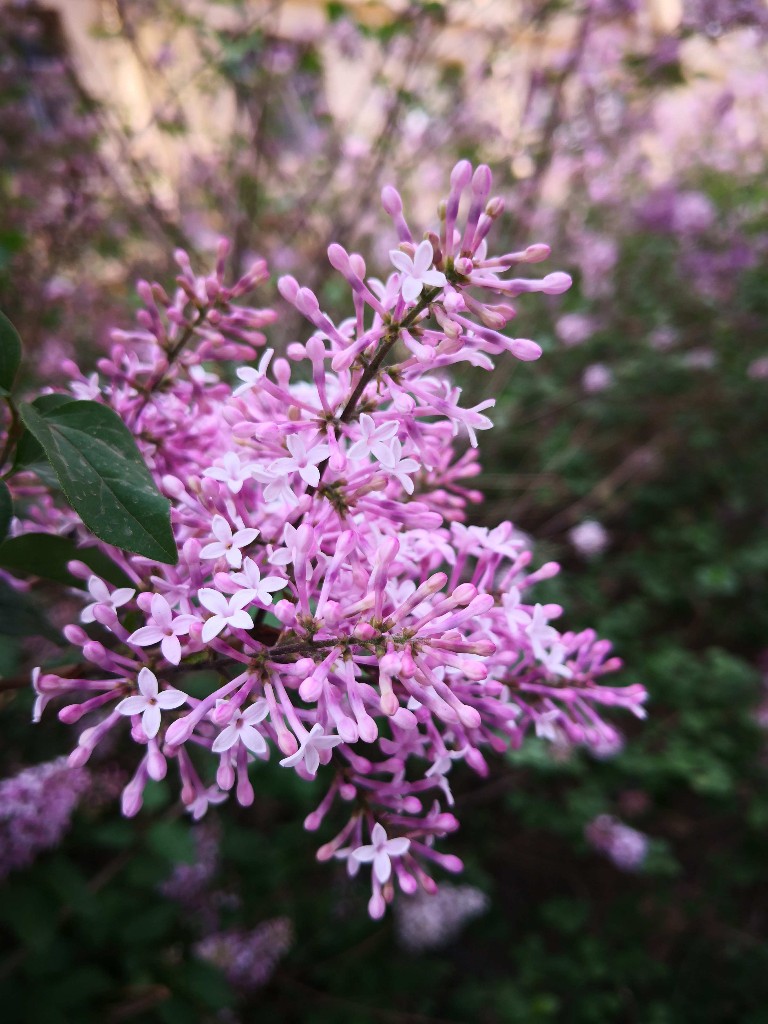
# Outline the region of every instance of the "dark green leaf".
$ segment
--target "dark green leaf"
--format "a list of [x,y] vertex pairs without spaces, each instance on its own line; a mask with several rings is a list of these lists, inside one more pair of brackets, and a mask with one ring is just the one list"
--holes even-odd
[[45,617],[25,595],[17,591],[3,581],[0,581],[0,635],[11,636],[43,636],[58,644],[62,643],[61,637]]
[[23,404],[20,409],[24,423],[45,451],[67,498],[88,528],[103,541],[165,563],[176,563],[177,553],[171,530],[169,502],[159,494],[132,436],[115,412],[93,401],[76,401],[41,414],[33,405]]
[[[27,468],[33,468],[47,484],[53,481],[58,482],[50,468],[41,445],[29,431],[25,430],[19,439],[16,449],[12,472]],[[43,414],[72,403],[77,400],[71,395],[56,393],[40,396],[32,402],[33,407]],[[48,471],[49,479],[46,479],[45,470],[41,473],[36,463],[41,463]]]
[[20,364],[22,348],[21,340],[15,328],[8,318],[0,311],[0,386],[9,392],[12,388],[17,371]]
[[83,581],[79,580],[68,571],[67,563],[75,559],[84,562],[99,576],[116,586],[130,585],[128,578],[102,551],[94,547],[79,548],[72,539],[53,534],[27,533],[4,541],[0,546],[0,566],[14,573],[40,577],[75,587],[84,587]]
[[5,538],[13,512],[13,507],[12,498],[7,486],[3,481],[0,481],[0,542]]

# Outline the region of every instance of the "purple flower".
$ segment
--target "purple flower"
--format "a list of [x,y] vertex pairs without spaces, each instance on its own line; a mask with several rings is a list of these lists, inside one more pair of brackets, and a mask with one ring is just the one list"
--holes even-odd
[[240,568],[242,561],[242,549],[252,543],[259,535],[260,531],[256,528],[243,528],[234,533],[229,523],[221,515],[215,515],[212,520],[210,528],[212,533],[216,537],[216,541],[205,546],[200,552],[200,558],[213,559],[224,556],[232,568]]
[[302,765],[309,775],[314,776],[322,759],[327,759],[330,750],[342,742],[342,738],[338,736],[326,735],[321,723],[315,723],[305,736],[296,752],[280,761],[280,765],[286,767],[294,767]]
[[162,595],[154,594],[151,600],[151,614],[153,625],[139,628],[127,638],[127,642],[147,647],[160,641],[163,656],[173,665],[178,665],[181,658],[181,646],[178,637],[188,634],[191,625],[198,621],[195,616],[186,614],[179,615],[174,618],[172,609],[167,601]]
[[244,609],[252,603],[253,598],[251,592],[247,590],[240,591],[228,599],[218,591],[211,588],[202,588],[198,593],[198,597],[202,606],[214,614],[203,625],[201,639],[205,644],[217,636],[227,627],[243,629],[250,629],[254,626],[251,617]]
[[151,739],[157,735],[161,724],[161,711],[178,708],[188,700],[187,695],[178,690],[171,688],[159,692],[158,681],[154,673],[146,668],[142,668],[138,676],[139,694],[125,698],[118,704],[116,709],[121,715],[132,716],[142,714],[142,727],[146,736]]
[[434,257],[431,243],[425,239],[416,248],[413,259],[401,250],[392,250],[389,254],[392,263],[401,276],[401,288],[403,299],[409,303],[414,302],[420,295],[424,286],[435,287],[443,287],[448,283],[445,275],[440,271],[428,269],[432,266]]
[[373,863],[373,874],[381,884],[386,883],[391,876],[392,868],[391,860],[402,856],[407,853],[411,845],[410,840],[404,837],[388,838],[385,829],[380,823],[376,823],[373,827],[371,834],[371,844],[359,847],[350,853],[350,858],[358,863]]
[[264,720],[270,712],[266,700],[258,700],[244,711],[237,710],[231,721],[216,738],[212,746],[212,752],[219,753],[229,750],[241,741],[247,749],[256,754],[264,754],[267,750],[267,744],[262,734],[254,726]]

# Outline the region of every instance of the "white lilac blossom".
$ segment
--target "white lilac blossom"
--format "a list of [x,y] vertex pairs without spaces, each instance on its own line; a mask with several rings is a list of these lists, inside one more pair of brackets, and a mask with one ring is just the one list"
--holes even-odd
[[575,550],[584,558],[593,558],[603,553],[609,544],[609,534],[601,524],[595,520],[588,519],[583,521],[568,532],[568,537]]
[[[97,582],[83,593],[84,623],[65,626],[65,637],[83,652],[82,665],[66,675],[35,671],[36,715],[62,697],[60,720],[71,724],[84,721],[70,764],[81,767],[105,738],[123,732],[140,752],[134,775],[123,789],[123,813],[133,815],[149,779],[177,777],[182,800],[194,819],[230,793],[245,807],[256,798],[249,776],[271,755],[306,782],[316,777],[325,790],[304,823],[309,832],[321,829],[331,808],[346,821],[335,836],[324,837],[318,859],[344,858],[352,874],[371,862],[372,916],[381,917],[397,889],[408,895],[435,892],[433,873],[461,871],[461,861],[441,849],[439,841],[459,827],[448,781],[448,769],[460,763],[484,776],[488,759],[536,734],[559,747],[581,744],[600,754],[619,746],[618,734],[603,715],[616,709],[642,716],[645,691],[638,685],[610,685],[604,677],[621,666],[591,629],[573,632],[559,625],[562,608],[536,600],[536,584],[555,575],[554,562],[534,568],[531,542],[507,521],[489,530],[467,523],[469,505],[482,497],[470,486],[478,472],[477,434],[493,425],[487,414],[492,399],[468,409],[449,372],[461,362],[491,370],[497,357],[537,360],[542,349],[533,341],[504,334],[518,299],[534,293],[561,294],[571,279],[560,271],[533,278],[520,273],[550,255],[543,243],[496,256],[488,249],[493,224],[504,210],[502,200],[491,195],[491,171],[460,161],[453,170],[437,224],[421,241],[407,222],[401,199],[392,186],[382,193],[402,247],[393,253],[397,272],[378,282],[360,256],[330,245],[329,262],[350,287],[352,317],[335,324],[314,294],[286,275],[277,288],[311,325],[281,356],[267,350],[256,365],[235,369],[240,386],[232,387],[212,370],[225,360],[254,363],[272,312],[241,305],[242,297],[267,276],[261,261],[243,279],[229,286],[224,279],[224,246],[213,275],[196,277],[182,252],[178,289],[172,298],[159,286],[139,285],[144,306],[138,330],[117,333],[111,354],[99,362],[98,400],[110,405],[131,429],[156,481],[172,504],[172,522],[180,558],[174,566],[102,547],[131,581],[135,594],[112,592]],[[70,511],[52,501],[19,520],[20,532],[53,527],[94,543]],[[200,685],[178,692],[172,681],[200,671]],[[221,935],[221,949],[249,939]]]
[[440,949],[454,941],[470,921],[486,912],[490,905],[489,897],[476,887],[465,885],[452,885],[447,883],[442,885],[437,892],[430,894],[422,890],[413,895],[399,900],[396,907],[396,932],[398,943],[406,950],[416,954]]

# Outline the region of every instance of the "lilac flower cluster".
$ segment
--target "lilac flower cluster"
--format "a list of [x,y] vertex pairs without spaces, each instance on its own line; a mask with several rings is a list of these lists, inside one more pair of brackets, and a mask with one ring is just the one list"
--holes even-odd
[[57,845],[69,826],[72,814],[89,784],[89,774],[85,769],[69,767],[64,757],[26,769],[0,782],[0,880],[12,871],[30,864],[39,852]]
[[233,986],[245,992],[252,991],[265,985],[272,975],[279,961],[290,948],[293,942],[293,927],[287,918],[276,918],[262,923],[254,929],[249,931],[234,929],[223,930],[207,936],[197,943],[195,951],[199,957],[212,963],[222,971]]
[[[504,351],[526,362],[541,355],[537,343],[501,333],[515,315],[512,299],[531,292],[559,294],[570,286],[569,275],[555,272],[538,279],[504,276],[512,268],[540,262],[550,254],[546,244],[492,257],[485,241],[504,204],[491,194],[491,171],[462,161],[452,171],[449,195],[440,206],[440,228],[418,241],[406,219],[399,193],[387,186],[381,198],[400,238],[385,279],[369,277],[362,257],[331,244],[328,259],[352,290],[352,316],[337,324],[322,310],[315,294],[287,275],[278,281],[280,294],[311,323],[310,337],[238,370],[234,392],[203,362],[250,359],[274,314],[232,304],[266,276],[262,262],[232,288],[224,286],[224,247],[214,276],[196,278],[183,254],[176,296],[143,282],[139,330],[117,335],[113,351],[87,386],[131,427],[159,485],[172,502],[172,523],[181,557],[173,567],[109,549],[133,585],[114,591],[78,563],[70,568],[87,580],[89,595],[80,621],[64,631],[90,667],[75,677],[37,673],[37,715],[55,695],[69,698],[58,717],[69,724],[90,716],[69,763],[81,767],[104,736],[127,727],[143,755],[122,796],[124,814],[137,814],[147,780],[164,778],[171,760],[180,778],[182,799],[196,819],[231,790],[243,806],[255,800],[249,767],[277,753],[280,765],[310,782],[327,765],[328,789],[304,826],[316,831],[333,805],[349,811],[347,823],[316,855],[344,860],[351,875],[371,864],[371,915],[381,917],[397,886],[406,894],[435,891],[432,869],[461,870],[461,861],[434,848],[435,839],[458,828],[448,774],[457,761],[485,775],[486,755],[519,746],[527,733],[602,750],[618,745],[616,729],[603,720],[601,709],[618,705],[642,717],[645,692],[639,685],[615,687],[601,680],[621,664],[592,630],[559,631],[560,606],[537,602],[530,589],[559,569],[551,562],[533,571],[530,545],[505,521],[493,529],[465,525],[466,506],[481,497],[461,481],[478,473],[476,432],[490,428],[489,401],[467,408],[446,372],[461,361],[489,370]],[[32,511],[22,530],[59,515],[49,497],[28,493]],[[203,697],[185,691],[185,674],[202,668],[219,676]],[[454,439],[467,437],[471,447],[457,455]]]

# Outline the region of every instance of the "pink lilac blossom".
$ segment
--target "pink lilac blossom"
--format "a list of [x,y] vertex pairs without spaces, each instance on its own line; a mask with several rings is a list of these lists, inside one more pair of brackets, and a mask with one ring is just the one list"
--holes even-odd
[[[560,746],[581,744],[600,752],[616,746],[616,729],[604,720],[603,709],[621,708],[643,718],[645,693],[640,685],[611,686],[602,679],[621,665],[592,630],[570,631],[554,626],[563,609],[536,601],[534,586],[559,571],[553,562],[534,569],[531,545],[508,521],[491,530],[466,525],[467,507],[481,497],[467,482],[479,472],[476,432],[491,428],[490,401],[467,408],[448,371],[463,361],[489,370],[503,353],[530,362],[542,353],[535,341],[505,335],[519,295],[559,295],[571,285],[569,275],[507,276],[549,257],[542,243],[497,256],[488,251],[488,237],[505,204],[491,193],[491,171],[459,161],[435,228],[417,244],[397,190],[387,186],[381,198],[401,242],[392,259],[398,271],[381,280],[369,276],[362,257],[331,244],[328,260],[351,288],[351,318],[335,324],[312,291],[286,275],[277,282],[281,295],[310,322],[309,337],[236,372],[241,385],[234,390],[209,367],[216,362],[254,360],[274,313],[236,304],[267,275],[262,261],[232,287],[224,283],[224,245],[214,275],[196,277],[182,252],[176,294],[142,281],[138,330],[116,333],[113,351],[100,361],[97,394],[129,424],[161,490],[169,497],[180,560],[172,566],[105,548],[139,594],[124,604],[104,586],[89,586],[94,621],[65,627],[66,639],[83,650],[83,668],[67,677],[39,670],[34,678],[38,710],[63,695],[70,701],[58,714],[67,723],[89,716],[69,763],[83,765],[104,737],[126,731],[142,756],[121,800],[125,815],[138,813],[147,781],[177,773],[183,802],[195,819],[231,791],[243,806],[255,800],[250,775],[269,757],[307,782],[320,775],[328,788],[304,827],[316,832],[333,806],[346,813],[346,824],[317,850],[319,860],[342,859],[351,873],[371,871],[371,916],[380,917],[396,893],[435,892],[434,870],[461,871],[459,858],[440,851],[435,842],[459,827],[445,774],[456,760],[485,776],[489,760],[535,733]],[[19,531],[58,526],[93,542],[75,517],[22,477],[17,507],[28,509]],[[173,682],[198,669],[217,679],[205,693],[177,690]]]
[[648,849],[648,836],[623,823],[611,815],[603,814],[595,818],[585,829],[585,836],[590,845],[597,851],[605,854],[621,871],[635,871],[641,867],[647,855]]
[[0,880],[15,869],[25,867],[33,861],[39,852],[58,845],[69,826],[72,815],[81,797],[89,787],[90,776],[87,770],[69,767],[64,757],[22,771],[13,777],[0,781]]
[[198,957],[211,963],[220,969],[233,986],[245,992],[252,991],[266,985],[278,964],[293,945],[293,926],[288,918],[277,918],[262,923],[251,931],[232,929],[215,932],[200,940],[195,947],[195,952]]

